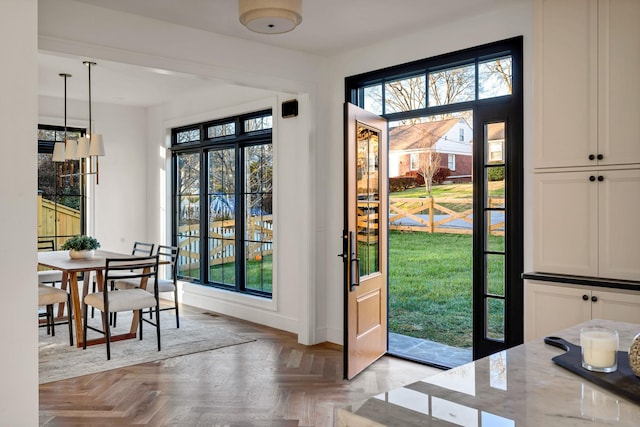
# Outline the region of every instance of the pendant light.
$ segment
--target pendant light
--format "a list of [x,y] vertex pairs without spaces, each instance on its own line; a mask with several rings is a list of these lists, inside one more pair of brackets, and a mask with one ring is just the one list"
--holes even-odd
[[[96,175],[96,184],[99,184],[99,162],[98,158],[105,155],[105,149],[101,133],[100,135],[93,131],[92,109],[91,67],[97,65],[96,62],[88,61],[83,61],[83,64],[87,66],[88,72],[88,81],[89,97],[88,101],[89,105],[89,131],[87,137],[78,143],[78,149],[83,157],[89,157],[91,171],[88,173]],[[95,172],[93,169],[93,160],[95,157]]]
[[[64,141],[55,143],[52,157],[52,161],[57,162],[63,162],[67,159],[66,155],[67,149],[66,150],[67,142],[67,78],[71,77],[71,74],[65,73],[60,73],[59,76],[64,78]],[[71,150],[69,150],[69,154],[71,154]]]
[[[71,186],[73,186],[73,176],[96,175],[96,184],[99,184],[99,166],[98,157],[106,155],[102,136],[93,132],[92,109],[91,67],[96,65],[96,62],[86,61],[82,63],[88,67],[88,74],[89,96],[88,102],[89,106],[89,127],[87,136],[78,138],[78,141],[67,138],[67,78],[72,76],[66,73],[60,73],[59,75],[64,78],[64,142],[55,142],[53,152],[52,161],[57,162],[64,162],[64,169],[62,164],[59,167],[59,182],[62,187],[62,177],[69,177]],[[89,163],[89,171],[84,171],[74,172],[75,163],[71,162],[69,166],[66,160],[77,160],[86,158]]]

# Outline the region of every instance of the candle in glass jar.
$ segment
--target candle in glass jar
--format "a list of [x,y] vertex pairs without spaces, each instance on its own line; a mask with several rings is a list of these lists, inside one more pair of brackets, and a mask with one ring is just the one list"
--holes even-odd
[[588,328],[583,328],[580,333],[580,340],[582,348],[582,365],[587,369],[602,372],[612,372],[616,370],[617,366],[617,353],[619,337],[616,331],[598,327],[590,327]]

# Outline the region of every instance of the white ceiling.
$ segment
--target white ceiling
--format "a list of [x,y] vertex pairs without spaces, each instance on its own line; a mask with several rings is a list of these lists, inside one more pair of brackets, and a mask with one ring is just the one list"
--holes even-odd
[[[75,0],[84,3],[220,34],[325,56],[367,45],[432,26],[480,14],[512,0],[303,0],[303,22],[290,33],[270,35],[254,34],[239,23],[237,0]],[[217,84],[221,82],[203,81],[192,76],[161,73],[157,70],[103,61],[92,69],[92,98],[94,102],[147,106],[166,101],[176,94],[195,90],[203,84]],[[57,75],[63,72],[73,74],[68,83],[68,99],[86,99],[88,90],[87,70],[80,58],[65,57],[47,54],[39,54],[39,93],[46,96],[62,96],[64,92],[63,79]]]

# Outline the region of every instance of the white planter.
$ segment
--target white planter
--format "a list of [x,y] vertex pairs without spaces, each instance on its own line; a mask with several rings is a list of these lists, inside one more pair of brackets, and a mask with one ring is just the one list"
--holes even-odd
[[95,251],[93,250],[75,250],[71,249],[73,250],[69,250],[69,257],[72,259],[86,259],[93,258]]

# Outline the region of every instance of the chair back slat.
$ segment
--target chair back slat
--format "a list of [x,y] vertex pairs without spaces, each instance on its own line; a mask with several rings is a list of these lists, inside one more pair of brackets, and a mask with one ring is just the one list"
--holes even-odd
[[137,256],[150,256],[153,254],[153,250],[155,245],[152,243],[148,243],[135,241],[133,246],[132,253],[132,255]]
[[107,258],[106,261],[104,277],[104,291],[107,292],[109,287],[106,284],[113,280],[132,279],[138,278],[141,280],[144,278],[148,279],[152,278],[157,280],[159,255],[152,255],[150,256],[140,256],[132,258]]
[[53,251],[55,250],[54,241],[51,239],[44,239],[42,240],[38,240],[38,251]]
[[168,261],[171,272],[172,278],[175,284],[177,278],[177,270],[176,266],[180,250],[181,249],[177,246],[158,245],[156,254],[160,256],[164,260]]

